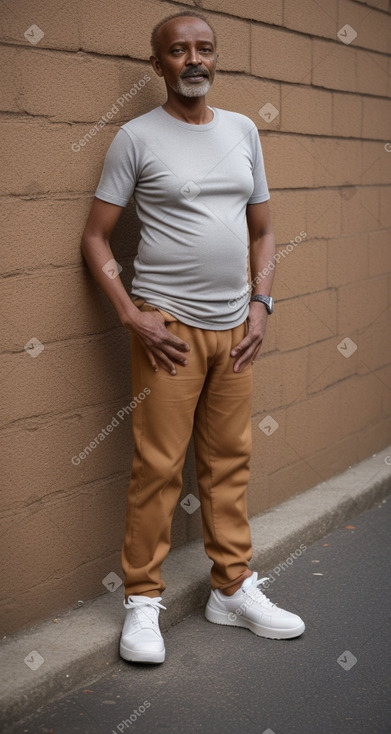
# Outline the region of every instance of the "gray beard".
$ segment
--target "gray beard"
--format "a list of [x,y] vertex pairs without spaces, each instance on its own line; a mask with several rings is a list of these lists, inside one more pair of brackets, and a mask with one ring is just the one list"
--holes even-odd
[[205,79],[205,81],[200,84],[195,85],[190,83],[186,83],[187,81],[179,78],[177,84],[174,90],[183,96],[188,97],[200,97],[205,95],[209,90],[211,86],[209,79]]

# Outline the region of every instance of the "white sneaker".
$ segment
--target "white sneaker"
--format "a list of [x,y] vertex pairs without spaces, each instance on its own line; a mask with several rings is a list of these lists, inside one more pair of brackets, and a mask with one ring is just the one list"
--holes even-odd
[[227,596],[219,590],[212,590],[205,609],[205,615],[207,620],[214,623],[242,627],[249,629],[257,635],[275,639],[286,639],[301,635],[305,629],[305,624],[299,616],[279,608],[274,604],[259,590],[258,586],[268,579],[268,576],[258,580],[258,576],[255,571],[250,577],[246,578],[241,587],[232,596]]
[[128,661],[148,663],[162,663],[165,659],[165,648],[163,639],[160,631],[158,618],[160,608],[166,609],[160,602],[162,597],[151,597],[138,595],[128,596],[128,604],[124,599],[123,604],[127,610],[120,642],[120,654],[122,658]]

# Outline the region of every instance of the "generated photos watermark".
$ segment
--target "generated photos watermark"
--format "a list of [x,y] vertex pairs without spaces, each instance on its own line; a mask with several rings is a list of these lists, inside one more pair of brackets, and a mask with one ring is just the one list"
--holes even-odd
[[350,651],[346,650],[337,658],[337,662],[344,670],[349,671],[357,662],[357,658]]
[[35,24],[33,24],[24,32],[24,36],[28,42],[34,45],[38,44],[39,42],[45,35],[43,31],[40,27]]
[[229,307],[233,309],[237,307],[239,304],[255,286],[262,282],[275,268],[277,264],[281,262],[281,260],[286,258],[294,249],[298,245],[306,239],[307,233],[302,230],[295,238],[288,243],[285,247],[274,254],[262,271],[257,274],[252,280],[234,299],[230,299],[228,303]]
[[[294,560],[301,556],[303,552],[307,551],[307,546],[304,544],[300,544],[300,546],[283,561],[276,566],[267,576],[267,580],[263,581],[262,588],[268,589],[275,580],[279,577],[281,573],[289,568],[293,564]],[[228,614],[229,620],[233,622],[239,617],[246,614],[246,610],[253,605],[257,603],[255,599],[247,597],[245,602],[242,602],[235,610],[235,611]]]
[[190,492],[180,503],[180,506],[189,514],[193,514],[200,506],[200,502],[198,498]]
[[36,650],[32,650],[24,659],[24,663],[33,671],[38,670],[44,662],[44,657]]
[[149,708],[151,704],[147,699],[136,709],[134,709],[132,714],[130,714],[129,718],[123,720],[117,724],[115,729],[112,730],[112,734],[118,734],[118,732],[121,734],[131,727],[134,723],[138,721],[139,717],[143,715],[148,708]]
[[337,346],[337,350],[341,353],[340,354],[346,358],[349,358],[358,348],[356,343],[349,337],[345,337]]
[[146,73],[143,78],[134,84],[128,92],[124,92],[115,102],[112,106],[90,129],[79,141],[72,143],[71,148],[73,152],[78,152],[107,124],[118,114],[126,102],[131,100],[137,94],[140,89],[144,88],[151,79],[150,75]]
[[258,427],[262,430],[265,435],[270,436],[279,428],[279,423],[270,415],[268,415],[258,423]]
[[111,572],[105,576],[102,582],[106,589],[112,593],[116,591],[123,583],[119,576],[115,572]]
[[117,415],[121,421],[135,409],[151,392],[150,387],[145,387],[143,391],[137,396],[134,396],[131,402],[117,411],[116,416],[113,417],[110,423],[99,432],[94,438],[79,454],[72,457],[71,461],[74,466],[78,466],[83,460],[87,458],[89,454],[97,448],[114,429],[120,425]]
[[32,337],[24,346],[24,350],[33,358],[38,357],[44,349],[44,346],[40,340],[36,337]]
[[[307,546],[304,544],[300,544],[299,548],[298,548],[293,552],[283,561],[273,568],[271,572],[268,573],[268,577],[269,581],[266,581],[263,585],[264,588],[268,589],[273,582],[280,576],[282,572],[286,571],[292,565],[295,560],[299,557],[307,550]],[[275,576],[272,575],[275,574]]]

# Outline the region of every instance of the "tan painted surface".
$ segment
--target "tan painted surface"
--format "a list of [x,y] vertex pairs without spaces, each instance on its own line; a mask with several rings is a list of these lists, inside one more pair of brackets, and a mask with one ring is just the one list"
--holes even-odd
[[[1,168],[2,294],[3,351],[1,373],[2,404],[1,447],[2,467],[1,539],[3,563],[0,611],[3,634],[57,615],[65,609],[107,591],[102,582],[111,571],[121,576],[120,553],[132,453],[131,415],[126,409],[133,397],[130,370],[130,341],[108,300],[99,291],[81,256],[80,239],[108,145],[122,123],[164,102],[164,86],[148,65],[151,26],[165,15],[196,4],[145,0],[39,0],[34,4],[21,0],[3,7],[1,22]],[[334,475],[391,443],[391,241],[391,4],[386,0],[329,0],[323,4],[307,0],[203,0],[201,4],[218,33],[220,71],[207,102],[246,114],[259,126],[271,196],[270,205],[280,258],[273,290],[277,303],[255,371],[252,478],[248,491],[251,516]],[[111,240],[125,286],[130,287],[139,231],[133,204],[128,205]],[[189,516],[179,504],[171,528],[174,547],[201,536],[200,511]],[[191,446],[185,468],[183,495],[197,492]],[[348,23],[358,35],[345,45],[336,34]],[[268,102],[280,113],[269,123],[258,112]],[[279,426],[266,434],[258,424],[270,416]],[[151,78],[143,88],[133,90],[146,73]],[[97,438],[84,459],[80,452]],[[35,344],[28,354],[24,347],[33,339]]]

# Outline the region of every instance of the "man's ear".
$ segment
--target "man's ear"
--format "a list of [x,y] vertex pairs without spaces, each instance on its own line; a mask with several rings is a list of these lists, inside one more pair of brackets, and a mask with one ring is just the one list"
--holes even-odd
[[155,72],[159,77],[163,77],[163,72],[158,58],[157,57],[152,55],[149,59],[152,66]]

